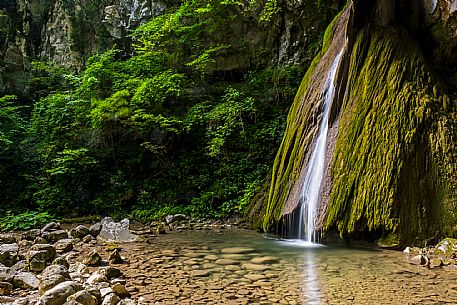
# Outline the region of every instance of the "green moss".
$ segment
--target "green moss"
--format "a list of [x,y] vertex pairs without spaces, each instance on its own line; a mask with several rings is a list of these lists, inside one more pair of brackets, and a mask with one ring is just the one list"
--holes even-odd
[[440,211],[437,207],[442,200],[442,186],[437,181],[437,168],[433,166],[431,150],[428,141],[427,133],[435,119],[435,114],[447,99],[430,69],[417,46],[402,29],[372,29],[363,29],[357,37],[351,56],[349,72],[349,88],[350,96],[343,106],[332,171],[333,177],[333,185],[326,225],[326,230],[336,227],[342,235],[350,235],[360,231],[379,231],[400,233],[402,243],[413,242],[417,239],[424,239],[441,230]]
[[269,194],[268,203],[263,206],[260,219],[263,221],[258,223],[254,226],[261,227],[267,232],[273,223],[277,222],[280,218],[293,184],[299,178],[306,154],[313,138],[312,133],[312,126],[306,123],[310,120],[311,111],[314,104],[305,102],[305,98],[317,66],[329,48],[333,37],[335,26],[342,16],[343,10],[333,20],[325,32],[322,49],[312,62],[305,75],[289,112],[286,132],[274,162]]

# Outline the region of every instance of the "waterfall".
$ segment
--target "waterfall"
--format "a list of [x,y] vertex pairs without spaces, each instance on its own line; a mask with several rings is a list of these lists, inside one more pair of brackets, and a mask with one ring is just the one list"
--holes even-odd
[[301,204],[299,218],[298,238],[303,239],[307,242],[312,242],[316,240],[314,237],[314,226],[317,207],[324,171],[324,166],[327,144],[328,120],[329,114],[335,93],[335,87],[334,82],[337,70],[343,51],[342,49],[334,60],[330,69],[325,86],[325,92],[323,104],[324,108],[322,114],[321,122],[319,128],[319,133],[315,141],[314,149],[309,160],[302,190],[301,199]]

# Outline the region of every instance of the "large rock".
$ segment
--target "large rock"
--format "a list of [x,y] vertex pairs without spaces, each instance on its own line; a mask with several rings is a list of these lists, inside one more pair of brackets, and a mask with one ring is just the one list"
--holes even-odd
[[137,236],[132,234],[129,229],[129,220],[125,219],[120,222],[114,222],[112,218],[107,217],[102,220],[101,225],[102,223],[102,228],[98,236],[102,239],[107,241],[122,242],[133,242],[137,240]]
[[8,267],[12,266],[16,263],[19,249],[18,245],[15,243],[11,243],[13,244],[6,244],[0,245],[0,264],[2,264]]
[[188,220],[188,217],[186,215],[182,214],[176,214],[172,215],[167,215],[165,219],[165,220],[167,224],[171,224],[175,222],[183,221]]
[[5,266],[1,266],[0,264],[0,281],[3,282],[12,282],[13,278],[15,274],[15,273],[12,268],[7,267]]
[[67,302],[77,302],[77,304],[88,305],[95,305],[98,303],[97,299],[93,296],[87,291],[86,290],[82,290],[72,295],[67,298]]
[[457,239],[449,238],[447,238],[438,243],[433,252],[433,254],[441,256],[448,258],[457,258]]
[[100,255],[96,250],[93,250],[84,258],[83,263],[84,264],[88,266],[99,266],[101,262],[102,259]]
[[75,294],[79,291],[83,290],[83,286],[80,284],[73,281],[66,281],[59,284],[53,288],[45,292],[40,298],[36,305],[60,305],[64,304],[68,297]]
[[33,289],[38,289],[39,285],[39,281],[37,277],[32,273],[28,272],[19,272],[14,276],[13,281],[13,285],[16,287],[24,289],[30,289],[35,290]]
[[42,237],[46,240],[51,243],[54,243],[60,240],[69,238],[68,237],[68,235],[66,231],[62,230],[58,230],[54,231],[48,232],[43,232],[42,235]]
[[4,234],[0,234],[0,244],[10,244],[17,243],[17,241],[14,235],[10,233],[2,233]]
[[94,238],[98,236],[102,229],[102,224],[100,222],[93,224],[89,229],[89,234],[94,237]]
[[87,235],[90,234],[90,230],[85,226],[84,225],[80,225],[70,230],[70,236],[74,238],[79,238],[81,239]]
[[47,291],[51,289],[61,283],[71,280],[70,276],[68,272],[67,268],[61,265],[51,265],[46,268],[41,275],[41,280],[39,286],[39,294],[42,295]]
[[56,254],[56,251],[54,247],[48,244],[36,244],[32,246],[27,254],[27,263],[29,266],[30,270],[35,271],[42,271],[46,267],[47,263],[51,262],[54,258]]
[[39,229],[31,229],[33,230],[26,231],[21,234],[21,240],[23,240],[34,241],[37,237],[41,236],[41,230]]
[[41,229],[41,233],[62,230],[60,223],[52,222],[47,224]]
[[73,245],[73,239],[62,239],[58,241],[54,244],[54,248],[55,247],[57,253],[65,253],[70,251],[73,250],[74,246]]
[[111,293],[107,295],[103,298],[103,300],[102,305],[117,305],[119,303],[120,299],[116,294],[112,293]]

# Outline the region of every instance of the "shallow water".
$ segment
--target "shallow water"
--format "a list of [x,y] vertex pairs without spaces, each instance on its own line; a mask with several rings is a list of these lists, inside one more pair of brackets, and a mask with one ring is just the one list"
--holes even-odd
[[[140,290],[134,293],[135,297],[143,297],[145,303],[156,304],[351,304],[457,304],[457,271],[433,269],[410,265],[402,262],[402,252],[340,246],[327,246],[309,247],[303,244],[272,239],[251,231],[232,229],[220,232],[212,231],[191,231],[162,235],[145,243],[129,244],[123,254],[130,260],[130,265],[126,272],[129,283]],[[249,249],[236,249],[240,247]]]

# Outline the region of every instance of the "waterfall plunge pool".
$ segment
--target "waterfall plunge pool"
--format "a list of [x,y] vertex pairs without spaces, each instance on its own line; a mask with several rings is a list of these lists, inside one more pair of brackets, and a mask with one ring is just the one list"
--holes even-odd
[[268,238],[261,234],[249,230],[233,229],[219,230],[183,231],[159,236],[148,242],[138,242],[125,245],[123,253],[130,262],[129,266],[124,272],[129,283],[139,289],[134,294],[135,298],[143,297],[145,304],[328,304],[457,304],[457,271],[437,269],[429,269],[404,263],[401,252],[333,245],[306,247],[306,244]]

